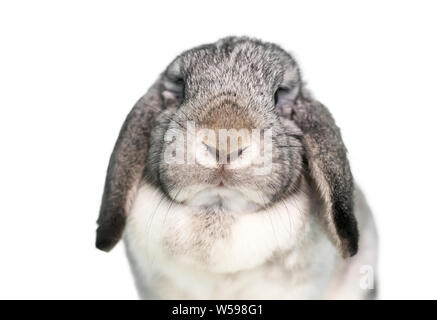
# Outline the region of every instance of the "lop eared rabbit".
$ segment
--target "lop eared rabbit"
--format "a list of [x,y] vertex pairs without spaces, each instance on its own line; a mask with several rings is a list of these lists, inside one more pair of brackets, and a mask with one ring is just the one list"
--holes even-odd
[[[110,159],[98,223],[96,247],[105,251],[110,251],[123,236],[140,298],[151,299],[361,299],[375,297],[376,233],[371,213],[360,190],[354,183],[340,132],[328,110],[307,92],[294,59],[277,45],[247,38],[231,37],[184,52],[178,56],[134,107],[125,121]],[[225,143],[189,137],[202,129],[209,129],[214,133],[226,128],[229,135]],[[268,170],[263,174],[258,171],[260,163],[241,161],[254,155],[264,156],[268,150],[271,154]],[[233,150],[228,140],[240,132],[260,131],[260,141],[239,138]],[[168,161],[168,155],[175,155],[174,145],[182,146],[182,161]],[[270,148],[265,144],[267,131],[271,131]],[[227,155],[224,163],[219,161],[218,153]],[[194,132],[189,133],[189,124],[195,124]]]

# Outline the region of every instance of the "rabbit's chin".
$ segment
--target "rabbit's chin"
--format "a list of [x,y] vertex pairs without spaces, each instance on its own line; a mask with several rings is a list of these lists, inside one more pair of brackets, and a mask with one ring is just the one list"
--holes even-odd
[[226,211],[237,213],[244,213],[258,211],[261,207],[260,202],[254,201],[257,199],[252,199],[250,194],[236,189],[233,189],[222,186],[218,186],[214,187],[208,187],[194,194],[194,196],[187,200],[185,204],[192,207],[198,207],[198,208]]

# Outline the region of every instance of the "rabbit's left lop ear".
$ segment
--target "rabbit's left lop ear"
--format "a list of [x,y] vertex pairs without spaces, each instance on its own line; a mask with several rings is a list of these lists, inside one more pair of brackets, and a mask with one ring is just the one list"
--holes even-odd
[[354,213],[354,184],[347,156],[347,151],[344,145],[339,129],[327,108],[317,101],[301,97],[295,106],[293,119],[303,132],[305,152],[311,177],[314,181],[319,192],[323,203],[321,217],[325,227],[331,240],[336,246],[344,258],[355,255],[358,249],[359,234],[356,219]]
[[347,151],[342,140],[340,130],[336,125],[334,120],[327,108],[315,100],[307,93],[301,90],[301,83],[296,75],[295,79],[286,79],[276,93],[275,100],[280,115],[293,120],[303,133],[303,143],[310,176],[313,181],[320,196],[322,204],[322,209],[319,216],[329,237],[344,258],[352,256],[357,252],[359,235],[356,219],[354,213],[354,205],[353,194],[354,184],[347,156]]

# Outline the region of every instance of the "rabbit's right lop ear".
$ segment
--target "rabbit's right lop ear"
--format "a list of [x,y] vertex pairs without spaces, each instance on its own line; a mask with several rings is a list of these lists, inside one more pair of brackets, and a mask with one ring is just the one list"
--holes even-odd
[[159,87],[159,80],[137,103],[129,114],[123,125],[111,156],[108,168],[98,221],[98,227],[96,237],[96,247],[101,250],[106,251],[110,251],[116,244],[122,236],[129,210],[130,196],[134,195],[141,181],[146,164],[148,151],[148,142],[154,119],[162,108],[163,102]]
[[354,184],[347,156],[347,151],[343,143],[340,131],[327,108],[320,103],[309,98],[299,97],[293,108],[293,121],[299,126],[303,133],[303,141],[310,174],[316,185],[322,199],[323,209],[321,216],[329,237],[344,258],[352,256],[357,252],[359,235],[354,211],[353,198],[353,188]]
[[162,75],[142,98],[137,103],[129,114],[123,125],[109,162],[103,196],[99,215],[96,242],[96,247],[104,251],[110,251],[122,237],[131,201],[130,197],[135,195],[145,172],[147,162],[150,136],[156,117],[165,109],[181,103],[184,98],[184,81],[180,63],[178,58],[173,61]]

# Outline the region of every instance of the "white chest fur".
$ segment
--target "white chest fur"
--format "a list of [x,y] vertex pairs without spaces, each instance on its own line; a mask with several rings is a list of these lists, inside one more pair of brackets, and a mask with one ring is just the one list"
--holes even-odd
[[238,213],[201,211],[176,203],[172,203],[162,196],[161,192],[145,184],[138,192],[131,209],[124,237],[128,254],[141,298],[196,299],[278,299],[301,298],[323,298],[329,285],[339,257],[336,251],[315,222],[309,212],[309,202],[303,192],[266,210],[255,212]]

